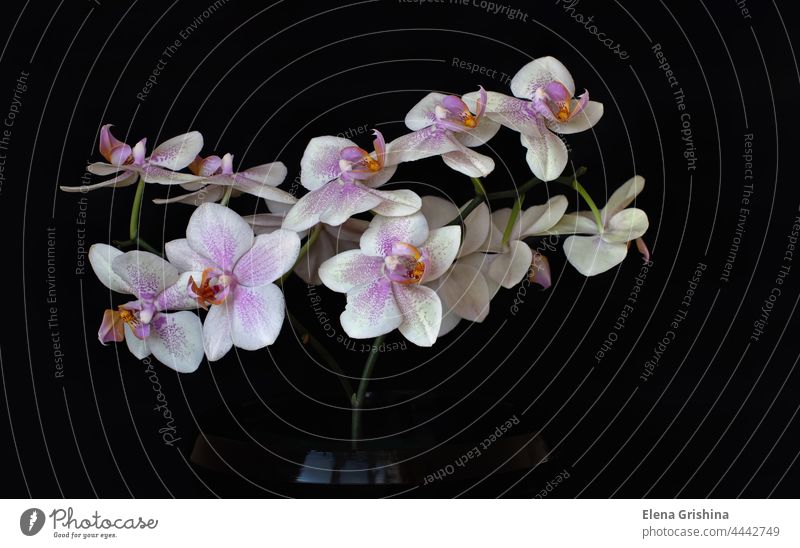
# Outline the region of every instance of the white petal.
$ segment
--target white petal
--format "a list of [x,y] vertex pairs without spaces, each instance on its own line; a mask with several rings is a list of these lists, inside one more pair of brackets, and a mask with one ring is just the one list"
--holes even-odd
[[134,335],[132,329],[126,324],[124,327],[125,338],[128,349],[136,358],[141,360],[149,356],[151,353],[146,340],[140,339]]
[[453,310],[444,311],[438,337],[442,337],[450,332],[461,322],[461,319]]
[[332,136],[320,136],[310,140],[301,159],[301,185],[310,190],[314,190],[337,178],[341,171],[339,164],[342,149],[352,146],[356,146],[354,142],[343,138]]
[[167,185],[180,185],[204,181],[207,180],[201,177],[185,173],[181,173],[173,171],[154,165],[149,165],[137,169],[147,184],[148,183]]
[[421,211],[411,215],[402,217],[387,217],[376,215],[370,223],[369,228],[365,231],[360,240],[360,248],[366,255],[381,256],[388,255],[394,243],[402,242],[415,246],[419,246],[428,238],[429,232],[427,222]]
[[443,154],[442,159],[445,164],[456,171],[471,177],[485,177],[493,171],[495,166],[494,160],[490,157],[476,152],[468,148],[464,147],[460,150]]
[[568,201],[566,197],[562,195],[558,195],[553,197],[544,204],[532,206],[524,211],[519,218],[519,222],[522,238],[530,236],[536,236],[543,235],[560,221],[563,217],[568,206]]
[[347,293],[347,304],[345,310],[340,317],[342,327],[349,337],[359,339],[376,337],[389,332],[399,327],[403,321],[403,317],[396,303],[392,288],[392,283],[384,276],[374,281],[354,288]]
[[281,162],[276,162],[265,164],[252,167],[241,172],[238,174],[266,186],[275,187],[282,183],[285,179],[288,173],[287,167]]
[[178,281],[179,275],[177,268],[155,254],[143,251],[134,250],[122,254],[112,259],[111,266],[113,270],[131,289],[133,293],[140,298],[154,298],[166,288]]
[[389,181],[396,171],[398,165],[385,165],[377,172],[366,179],[362,179],[361,183],[371,188],[377,188],[383,185]]
[[[523,133],[529,133],[531,127],[536,125],[537,116],[529,109],[530,101],[519,99],[495,92],[487,92],[486,116],[492,120],[509,128],[515,131]],[[474,92],[464,96],[464,100],[472,110],[475,106],[475,102],[477,101],[478,93]]]
[[208,186],[197,191],[162,199],[153,199],[153,203],[158,204],[163,204],[182,203],[194,206],[196,207],[204,203],[215,202],[221,199],[224,194],[224,188],[217,186]]
[[153,151],[149,159],[149,163],[171,170],[179,170],[184,168],[190,164],[202,150],[203,142],[202,136],[198,131],[194,131],[174,137],[157,146]]
[[569,161],[566,146],[561,139],[546,128],[533,130],[528,134],[521,134],[521,143],[528,149],[526,159],[533,174],[543,181],[550,181],[560,176]]
[[465,234],[458,257],[462,257],[471,254],[483,248],[483,244],[486,240],[489,234],[491,227],[492,217],[486,202],[482,203],[470,213],[464,221]]
[[436,290],[441,298],[446,313],[451,310],[459,317],[475,322],[482,322],[488,314],[491,297],[484,275],[478,269],[466,264],[456,263],[446,276],[440,279],[441,283]]
[[626,242],[634,240],[642,236],[647,230],[649,226],[648,218],[646,214],[643,210],[636,208],[629,208],[621,211],[612,217],[607,223],[606,230],[602,235],[603,239],[608,242]]
[[274,187],[248,178],[238,173],[234,178],[234,189],[272,202],[278,203],[293,204],[297,202],[297,198],[285,191]]
[[96,175],[103,176],[110,175],[118,172],[121,170],[121,166],[104,162],[97,162],[87,165],[87,171],[91,173]]
[[536,59],[523,66],[516,74],[511,81],[511,89],[513,94],[517,97],[531,99],[536,89],[550,82],[555,81],[559,82],[565,86],[569,92],[570,96],[574,95],[575,88],[573,79],[569,72],[563,64],[554,58],[549,56]]
[[201,271],[207,268],[215,266],[211,260],[199,254],[190,247],[187,239],[178,239],[165,243],[165,250],[168,259],[180,272],[191,271]]
[[597,223],[592,213],[587,211],[579,211],[574,213],[566,214],[552,227],[546,232],[549,234],[597,234],[599,230]]
[[227,300],[221,304],[211,306],[205,320],[203,327],[203,337],[205,353],[209,361],[216,361],[222,358],[229,352],[233,345],[231,334],[231,321],[229,315],[231,307]]
[[353,215],[366,211],[377,206],[382,202],[382,198],[371,189],[357,182],[345,183],[339,180],[335,180],[306,194],[289,210],[284,219],[283,228],[298,232],[309,228],[321,222],[335,226],[343,223]]
[[117,248],[104,244],[95,244],[90,247],[88,258],[97,278],[108,288],[116,292],[132,295],[133,291],[129,284],[118,275],[112,268],[112,262],[116,257],[120,256],[124,253]]
[[405,118],[405,123],[407,127],[413,131],[416,131],[432,125],[436,122],[435,107],[441,104],[446,95],[434,92],[427,95],[415,105],[411,109],[407,114]]
[[418,195],[410,190],[404,189],[388,191],[371,190],[372,194],[382,199],[382,202],[371,209],[374,213],[385,216],[403,216],[412,214],[420,210],[422,200]]
[[124,171],[117,176],[91,185],[67,186],[60,186],[60,190],[67,192],[79,192],[83,193],[101,188],[111,187],[120,188],[132,185],[138,181],[138,173],[129,171]]
[[190,218],[187,228],[187,239],[190,247],[199,254],[210,259],[218,266],[227,271],[231,271],[238,260],[252,245],[254,238],[252,228],[234,211],[222,205],[213,203],[207,203],[200,205]]
[[300,239],[296,232],[280,229],[270,233],[257,236],[250,250],[246,252],[236,264],[233,271],[240,284],[247,286],[259,286],[272,282],[290,270],[298,258],[300,249]]
[[632,203],[638,194],[643,190],[645,181],[643,177],[636,175],[630,179],[615,191],[608,200],[605,207],[600,211],[604,224],[612,217]]
[[592,276],[609,270],[623,261],[627,253],[627,243],[612,243],[606,242],[598,236],[569,236],[564,243],[564,252],[569,262],[584,276]]
[[421,247],[428,253],[428,261],[421,281],[424,283],[432,281],[444,274],[454,261],[458,253],[461,242],[461,228],[458,226],[448,226],[430,231],[429,237]]
[[439,197],[431,195],[427,195],[422,198],[421,210],[427,221],[429,229],[441,228],[451,221],[459,215],[459,208],[452,202]]
[[457,139],[464,145],[468,147],[476,147],[485,144],[496,135],[500,128],[500,123],[484,115],[475,128],[460,132],[456,134]]
[[571,119],[564,123],[556,123],[548,122],[548,125],[552,131],[562,134],[572,134],[584,131],[591,128],[599,121],[603,114],[604,110],[602,103],[592,101],[588,101],[582,110],[573,116]]
[[346,293],[355,287],[370,283],[382,276],[384,261],[382,257],[364,255],[359,249],[349,250],[334,256],[322,263],[319,268],[319,277],[324,285],[335,292]]
[[186,311],[169,314],[160,314],[152,321],[150,335],[147,339],[148,346],[157,360],[167,366],[181,373],[190,373],[197,370],[202,360],[204,352],[203,345],[203,332],[201,320],[196,314]]
[[414,284],[408,285],[394,284],[394,293],[397,304],[403,316],[403,320],[399,328],[400,332],[412,343],[423,347],[430,347],[435,343],[440,329],[442,318],[442,307],[440,299],[434,290],[427,286]]
[[191,279],[198,283],[202,277],[202,271],[188,271],[181,274],[178,281],[168,287],[161,292],[156,299],[155,303],[159,311],[182,310],[193,310],[198,307],[198,303],[195,297],[190,293],[188,289]]
[[451,136],[451,132],[440,129],[435,126],[431,126],[402,136],[387,144],[385,161],[387,165],[394,165],[404,162],[409,162],[440,155],[457,150],[464,146]]
[[505,288],[511,288],[520,282],[528,273],[532,263],[533,255],[529,245],[517,240],[508,243],[509,248],[507,252],[497,255],[492,261],[487,270],[488,276]]
[[276,285],[269,283],[258,287],[238,286],[234,291],[234,302],[231,312],[231,337],[235,346],[247,350],[257,350],[274,343],[281,329],[285,314],[285,306],[283,293]]

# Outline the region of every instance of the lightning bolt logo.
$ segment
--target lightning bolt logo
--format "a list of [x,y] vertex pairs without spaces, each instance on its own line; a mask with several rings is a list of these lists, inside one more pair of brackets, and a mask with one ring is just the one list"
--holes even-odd
[[38,514],[37,510],[34,509],[31,513],[30,518],[28,529],[29,533],[33,528],[38,519]]

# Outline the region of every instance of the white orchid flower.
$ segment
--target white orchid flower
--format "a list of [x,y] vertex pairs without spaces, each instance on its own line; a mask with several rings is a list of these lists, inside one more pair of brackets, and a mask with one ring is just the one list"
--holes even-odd
[[461,229],[456,225],[430,230],[423,214],[418,212],[404,217],[388,217],[376,215],[360,239],[360,249],[340,253],[322,264],[319,269],[319,275],[323,283],[335,292],[347,293],[347,305],[340,317],[342,327],[349,337],[360,339],[375,337],[397,329],[411,342],[420,346],[432,346],[437,339],[442,319],[442,304],[436,292],[425,284],[442,276],[451,265],[459,250]]
[[[102,283],[112,291],[135,296],[135,300],[105,311],[98,337],[101,343],[126,341],[129,350],[139,359],[144,359],[152,353],[158,361],[181,373],[193,372],[198,368],[203,356],[203,341],[201,320],[197,315],[187,310],[196,308],[197,304],[186,292],[187,276],[181,276],[173,265],[154,254],[140,251],[123,252],[106,244],[94,244],[89,250],[89,259],[95,273]],[[176,313],[166,313],[175,310],[184,310]]]
[[187,238],[167,242],[165,249],[170,261],[190,276],[186,289],[203,308],[210,307],[203,326],[203,336],[206,355],[210,361],[220,360],[233,346],[247,350],[257,350],[273,343],[279,334],[285,315],[283,293],[273,282],[291,268],[299,255],[300,241],[297,233],[281,229],[255,237],[252,228],[234,211],[220,204],[206,203],[198,207],[191,217],[187,227]]
[[[521,133],[521,143],[528,149],[526,159],[534,175],[544,181],[553,180],[561,174],[567,163],[567,150],[565,144],[556,134],[571,134],[590,129],[603,115],[603,104],[589,100],[588,91],[574,99],[575,86],[571,75],[564,65],[552,57],[543,57],[531,61],[516,73],[511,82],[512,97],[497,92],[488,92],[486,100],[486,115],[493,120]],[[464,99],[470,106],[481,100],[475,92],[465,95]]]

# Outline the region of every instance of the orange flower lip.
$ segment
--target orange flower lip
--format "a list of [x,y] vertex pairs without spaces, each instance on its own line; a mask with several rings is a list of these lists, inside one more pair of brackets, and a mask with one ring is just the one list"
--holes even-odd
[[[191,294],[195,296],[199,306],[207,311],[209,305],[223,304],[229,292],[230,284],[225,282],[231,282],[228,276],[222,275],[214,268],[207,268],[203,270],[199,286],[192,276],[190,277],[188,289]],[[211,283],[215,280],[224,282],[222,283]]]

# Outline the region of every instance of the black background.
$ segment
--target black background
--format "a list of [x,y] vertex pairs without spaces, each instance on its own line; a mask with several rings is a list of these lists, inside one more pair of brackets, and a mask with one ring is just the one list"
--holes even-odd
[[[594,130],[569,137],[570,161],[590,169],[581,181],[598,203],[636,172],[648,180],[636,204],[648,212],[651,225],[646,237],[654,260],[632,314],[612,347],[599,362],[594,356],[612,330],[640,271],[641,260],[633,250],[621,267],[587,280],[567,264],[561,251],[550,253],[555,285],[544,293],[530,287],[515,315],[509,312],[518,290],[501,290],[484,325],[463,324],[430,350],[412,348],[380,357],[373,389],[411,389],[445,402],[458,402],[449,416],[465,426],[498,400],[526,408],[525,428],[544,431],[557,470],[568,469],[571,477],[551,495],[561,497],[785,497],[798,495],[798,325],[793,316],[799,298],[800,264],[794,263],[759,341],[749,339],[781,265],[798,204],[795,131],[800,75],[790,42],[796,22],[777,2],[746,2],[752,18],[745,18],[735,2],[512,2],[527,15],[525,22],[488,13],[479,6],[382,0],[350,3],[277,2],[271,5],[235,0],[222,4],[184,40],[179,35],[214,2],[84,2],[4,5],[0,115],[11,105],[18,75],[30,73],[8,145],[0,204],[4,225],[1,436],[4,440],[3,496],[67,497],[263,495],[268,493],[237,477],[213,490],[199,481],[185,459],[199,426],[226,401],[294,399],[294,412],[284,418],[315,433],[316,417],[334,412],[307,397],[342,406],[336,380],[312,360],[287,323],[276,345],[259,352],[235,352],[189,376],[156,367],[181,437],[180,450],[162,444],[151,383],[125,345],[101,347],[95,333],[110,294],[89,271],[77,276],[79,195],[58,192],[58,185],[79,185],[87,162],[100,160],[96,147],[99,126],[114,122],[118,136],[131,143],[146,135],[150,146],[194,128],[205,135],[204,154],[231,152],[242,167],[281,159],[290,170],[283,188],[292,189],[306,142],[313,136],[377,127],[390,140],[406,132],[402,120],[407,110],[430,90],[459,94],[483,87],[509,94],[503,74],[511,75],[532,58],[552,54],[569,68],[578,87],[605,104],[605,115]],[[88,193],[86,244],[126,238],[133,187]],[[462,204],[472,196],[469,181],[434,159],[401,166],[395,178],[421,193],[438,193]],[[517,135],[504,129],[484,151],[497,159],[497,169],[484,181],[489,191],[510,189],[531,177]],[[141,234],[156,245],[180,236],[192,209],[187,206],[160,207],[145,199]],[[754,192],[729,283],[719,281],[735,234],[744,180],[744,134],[753,133]],[[707,265],[685,319],[647,383],[639,378],[680,304],[699,262]],[[687,170],[680,114],[652,47],[659,43],[683,89],[697,156],[695,171]],[[55,227],[58,334],[64,355],[63,379],[56,378],[47,296],[48,231]],[[287,285],[288,306],[324,341],[326,335],[313,316],[304,284],[294,277]],[[630,55],[620,60],[569,14],[583,13]],[[349,375],[358,375],[366,355],[326,341]],[[137,98],[166,47],[182,40],[144,100]],[[320,288],[325,309],[337,328],[344,297]],[[455,58],[496,70],[494,79],[453,66]],[[241,197],[233,205],[242,215],[265,210],[257,201]],[[530,204],[544,202],[548,191],[542,187],[528,197]],[[167,188],[148,185],[146,199],[167,194]],[[508,485],[490,483],[486,496],[502,495]],[[402,425],[386,423],[375,431],[388,436]],[[354,139],[367,149],[370,140],[364,133]]]

